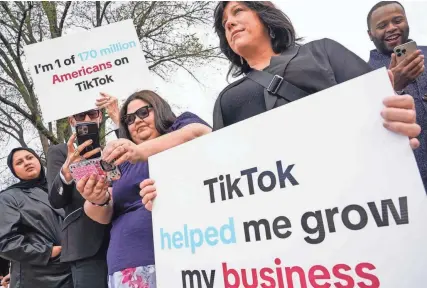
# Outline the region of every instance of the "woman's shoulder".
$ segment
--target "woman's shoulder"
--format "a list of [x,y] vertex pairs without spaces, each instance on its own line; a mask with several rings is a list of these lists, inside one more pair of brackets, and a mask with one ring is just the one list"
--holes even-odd
[[174,131],[182,128],[187,125],[192,124],[202,124],[210,127],[210,125],[197,115],[191,112],[186,111],[179,115],[174,122],[169,130]]
[[1,191],[0,192],[0,204],[13,204],[17,205],[19,203],[19,199],[21,194],[21,189],[19,188],[12,188]]
[[228,92],[243,82],[247,80],[247,77],[243,77],[239,79],[238,79],[231,83],[226,86],[220,93],[218,97],[219,98],[224,94],[227,92]]
[[327,53],[332,53],[335,51],[340,51],[338,50],[346,49],[343,45],[336,41],[332,39],[328,38],[321,38],[323,39],[314,40],[303,45],[301,45],[301,48],[313,51],[314,50],[321,50]]

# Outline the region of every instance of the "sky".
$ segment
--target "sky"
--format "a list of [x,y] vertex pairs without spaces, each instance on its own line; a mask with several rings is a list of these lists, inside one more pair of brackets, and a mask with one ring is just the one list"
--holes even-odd
[[[304,37],[306,42],[327,37],[339,42],[367,61],[369,57],[369,52],[374,47],[367,34],[366,16],[370,9],[378,1],[364,0],[325,0],[321,1],[311,0],[296,0],[290,1],[274,1],[274,3],[289,16],[299,37]],[[196,82],[186,71],[178,70],[171,75],[167,82],[152,73],[152,80],[159,95],[166,99],[174,107],[182,107],[174,110],[178,114],[187,110],[194,113],[212,125],[212,115],[214,103],[218,95],[227,85],[226,76],[229,64],[225,61],[218,61],[204,67],[200,67],[194,70],[194,75],[199,79],[201,83]],[[410,37],[420,45],[427,45],[427,23],[426,19],[427,5],[427,0],[419,0],[417,1],[400,1],[405,7],[410,27]],[[210,31],[203,31],[209,33],[208,38],[203,40],[214,44],[219,42],[212,28]],[[17,143],[11,143],[10,147],[0,147],[2,151],[7,151]],[[0,162],[0,168],[5,168],[5,161]],[[30,146],[36,145],[34,141]]]

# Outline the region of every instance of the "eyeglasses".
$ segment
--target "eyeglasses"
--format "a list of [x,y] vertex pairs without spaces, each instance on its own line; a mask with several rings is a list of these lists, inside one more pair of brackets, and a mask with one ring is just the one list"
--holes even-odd
[[76,121],[84,121],[87,115],[89,116],[91,120],[97,119],[99,116],[99,110],[91,110],[84,112],[73,115],[73,116]]
[[130,113],[122,117],[123,122],[128,126],[134,123],[137,115],[141,120],[149,116],[149,109],[153,107],[152,105],[148,105],[140,108],[133,113]]

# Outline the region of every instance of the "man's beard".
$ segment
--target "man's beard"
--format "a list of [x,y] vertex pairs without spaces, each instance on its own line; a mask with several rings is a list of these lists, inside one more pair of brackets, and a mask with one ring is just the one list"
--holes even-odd
[[[372,40],[378,51],[379,51],[384,54],[389,55],[394,52],[393,51],[393,49],[396,47],[388,47],[385,41],[386,36],[384,39],[381,39],[374,37],[373,36]],[[401,44],[407,43],[409,38],[409,25],[407,28],[402,31],[400,31],[401,33],[402,42]]]

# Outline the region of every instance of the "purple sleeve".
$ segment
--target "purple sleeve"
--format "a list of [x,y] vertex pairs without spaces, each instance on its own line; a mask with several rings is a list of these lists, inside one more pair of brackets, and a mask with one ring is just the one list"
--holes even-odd
[[184,113],[177,117],[175,121],[169,129],[169,133],[180,129],[190,124],[192,124],[196,123],[205,125],[209,127],[210,127],[210,125],[206,123],[206,122],[196,115],[192,113],[188,112],[184,112]]

